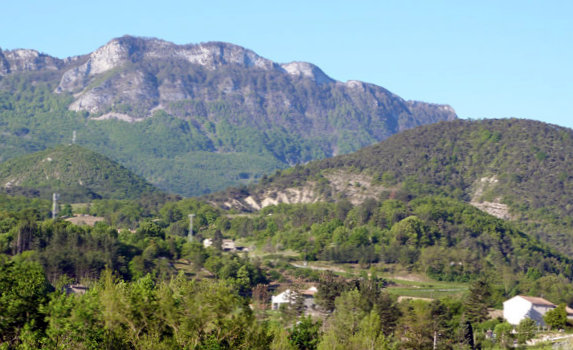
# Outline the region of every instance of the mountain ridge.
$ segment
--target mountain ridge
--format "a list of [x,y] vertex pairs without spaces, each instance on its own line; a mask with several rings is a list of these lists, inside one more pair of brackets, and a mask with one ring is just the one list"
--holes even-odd
[[[0,117],[7,122],[0,125],[5,141],[5,150],[0,149],[0,160],[63,143],[76,129],[79,144],[112,158],[165,190],[187,196],[216,191],[232,185],[252,182],[275,169],[350,152],[384,139],[395,133],[424,124],[456,119],[455,111],[449,106],[405,100],[380,86],[357,81],[339,82],[331,78],[316,66],[307,62],[276,63],[240,46],[218,42],[178,45],[162,40],[125,36],[111,41],[89,54],[51,62],[49,56],[31,50],[18,61],[10,50],[1,54],[8,67],[0,78],[0,99],[6,108],[0,109]],[[8,151],[15,144],[24,147]]]

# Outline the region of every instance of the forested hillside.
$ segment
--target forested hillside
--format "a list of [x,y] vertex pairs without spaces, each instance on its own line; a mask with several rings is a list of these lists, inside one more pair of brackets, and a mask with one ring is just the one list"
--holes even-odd
[[47,199],[55,192],[61,194],[61,199],[69,203],[88,201],[94,199],[135,199],[159,191],[143,179],[106,157],[76,145],[64,145],[12,159],[0,164],[0,183],[3,188],[10,193],[31,194],[35,196]]
[[[493,207],[502,210],[498,215],[514,221],[526,232],[548,243],[556,249],[569,254],[573,254],[573,207],[570,202],[573,195],[573,130],[535,121],[512,119],[471,121],[461,120],[420,127],[394,136],[385,141],[352,154],[332,158],[283,171],[263,180],[259,186],[224,193],[219,199],[212,197],[214,201],[229,202],[229,195],[242,200],[250,196],[256,200],[269,194],[310,184],[320,200],[337,200],[350,196],[351,192],[375,193],[383,190],[398,191],[402,189],[418,194],[438,194],[472,203],[486,211]],[[342,185],[335,183],[336,172],[344,172],[348,181]],[[350,179],[354,177],[369,180],[361,186]],[[242,207],[249,208],[249,204],[243,201]]]
[[[107,220],[94,226],[76,226],[60,219],[49,220],[43,205],[23,198],[8,197],[0,215],[0,342],[7,346],[39,348],[144,348],[295,349],[365,348],[366,342],[382,349],[431,349],[436,336],[441,349],[456,349],[468,344],[468,335],[484,349],[501,344],[485,337],[488,329],[502,330],[506,324],[487,316],[488,308],[499,307],[506,298],[519,294],[542,295],[556,303],[573,304],[571,260],[555,252],[521,232],[513,225],[454,199],[402,192],[399,196],[378,201],[370,199],[357,207],[348,202],[304,204],[271,206],[254,215],[232,215],[193,199],[156,204],[142,201],[94,200],[86,210]],[[394,282],[383,277],[392,271],[407,271],[429,276],[435,281],[454,281],[466,287],[467,292],[454,298],[398,302],[391,292]],[[316,297],[318,315],[310,319],[296,302],[279,310],[268,309],[272,285],[299,289],[304,285],[318,285]],[[348,266],[363,272],[335,274],[296,267],[296,261],[318,259],[339,269]],[[225,252],[220,244],[223,238],[249,245],[249,253]],[[188,213],[195,213],[193,243],[187,240]],[[86,294],[65,294],[65,286],[79,282]],[[206,249],[200,241],[210,237],[214,243]],[[21,202],[28,200],[29,207],[21,210]],[[519,335],[519,343],[532,336]],[[343,327],[353,319],[353,327]]]
[[350,152],[384,139],[393,134],[419,125],[457,118],[450,106],[407,101],[376,85],[354,81],[343,83],[330,78],[317,67],[309,63],[297,62],[281,65],[259,56],[247,49],[227,43],[209,43],[193,45],[177,45],[160,40],[125,36],[115,39],[88,55],[61,60],[29,50],[0,52],[0,148],[0,161],[70,141],[75,129],[78,144],[110,157],[164,190],[188,196],[209,193],[234,185],[250,183],[275,170],[296,164]]

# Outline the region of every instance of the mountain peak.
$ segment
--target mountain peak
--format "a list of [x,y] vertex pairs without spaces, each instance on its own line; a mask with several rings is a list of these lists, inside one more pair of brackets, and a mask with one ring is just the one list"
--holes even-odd
[[[88,60],[83,64],[65,72],[56,91],[60,93],[65,91],[76,92],[88,86],[91,77],[122,67],[130,63],[138,64],[145,61],[162,60],[160,61],[180,62],[199,65],[211,71],[221,66],[228,65],[234,65],[249,68],[256,68],[266,70],[271,70],[277,67],[275,63],[256,54],[252,51],[236,45],[220,42],[211,42],[196,44],[179,45],[166,41],[154,38],[135,37],[128,35],[113,39],[89,55]],[[94,112],[99,109],[75,107],[74,110],[82,109]]]
[[314,81],[319,84],[333,83],[335,81],[324,73],[320,68],[310,63],[304,62],[293,62],[289,63],[280,65],[285,71],[294,76],[299,76],[312,79]]
[[64,64],[64,61],[39,52],[37,50],[27,49],[15,49],[13,50],[6,50],[4,51],[0,50],[0,76],[6,75],[10,73],[44,70],[57,70],[62,68]]

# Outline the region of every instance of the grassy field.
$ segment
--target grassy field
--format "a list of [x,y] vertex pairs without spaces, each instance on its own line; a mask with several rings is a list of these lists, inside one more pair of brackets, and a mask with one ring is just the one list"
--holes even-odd
[[445,297],[460,298],[467,292],[469,284],[452,282],[432,281],[431,280],[422,282],[402,279],[400,278],[394,278],[388,275],[387,279],[394,283],[390,286],[387,289],[389,293],[398,296],[418,298],[440,299]]
[[[460,298],[468,291],[469,284],[457,282],[446,282],[433,280],[422,274],[408,273],[399,269],[395,269],[394,266],[390,269],[386,268],[376,267],[375,270],[378,270],[378,276],[382,277],[391,282],[387,289],[390,294],[397,296],[416,298],[433,299],[439,299],[447,297]],[[364,271],[371,271],[361,268],[355,264],[334,264],[326,262],[313,262],[305,264],[301,261],[291,262],[292,267],[303,268],[321,271],[328,270],[346,277],[357,277]]]

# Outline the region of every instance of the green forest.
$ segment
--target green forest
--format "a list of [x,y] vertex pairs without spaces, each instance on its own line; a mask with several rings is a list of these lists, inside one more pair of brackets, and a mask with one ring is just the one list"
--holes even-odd
[[0,164],[0,181],[3,185],[5,191],[12,193],[22,193],[32,197],[51,198],[53,192],[60,193],[61,199],[70,203],[83,202],[95,199],[109,198],[114,199],[133,199],[159,192],[155,187],[115,162],[99,154],[79,146],[71,145],[57,146],[46,150],[8,160]]
[[[484,213],[463,202],[438,195],[420,195],[404,191],[397,195],[353,205],[347,201],[271,206],[251,215],[224,211],[195,199],[171,199],[164,196],[129,200],[104,199],[66,207],[58,219],[50,219],[50,202],[3,194],[0,212],[0,340],[2,348],[213,349],[429,349],[448,349],[503,348],[523,343],[534,336],[535,325],[521,323],[514,334],[503,320],[487,316],[490,309],[500,309],[503,301],[515,295],[542,295],[556,304],[573,305],[571,260],[519,230],[518,226]],[[394,277],[401,273],[423,276],[426,282],[412,286],[411,292],[434,285],[455,287],[457,292],[428,299],[398,299],[407,286]],[[270,307],[270,296],[288,288],[301,291],[311,285],[317,286],[315,314],[308,316],[302,300],[296,298],[276,311]],[[66,216],[90,214],[104,219],[93,226],[71,224]],[[223,248],[226,239],[249,250],[229,251]],[[194,214],[192,241],[188,240],[190,212]],[[69,293],[69,287],[80,283],[85,293]],[[564,327],[559,316],[549,320],[555,329]],[[303,268],[302,265],[323,264],[327,269]],[[213,245],[205,247],[202,240],[210,239]],[[496,338],[487,337],[488,331],[497,334]]]
[[382,142],[362,149],[354,153],[313,162],[277,172],[252,186],[243,188],[241,194],[237,195],[228,191],[213,195],[207,199],[220,203],[218,196],[243,198],[249,195],[257,196],[269,189],[278,190],[299,186],[308,182],[317,183],[323,199],[329,201],[345,199],[345,192],[333,190],[327,178],[332,171],[341,170],[370,178],[372,183],[399,192],[402,188],[417,195],[434,195],[445,196],[467,202],[496,202],[507,206],[509,219],[523,231],[569,256],[573,253],[573,207],[570,202],[573,192],[573,132],[569,129],[531,120],[512,119],[486,120],[460,120],[423,126],[397,134]]

